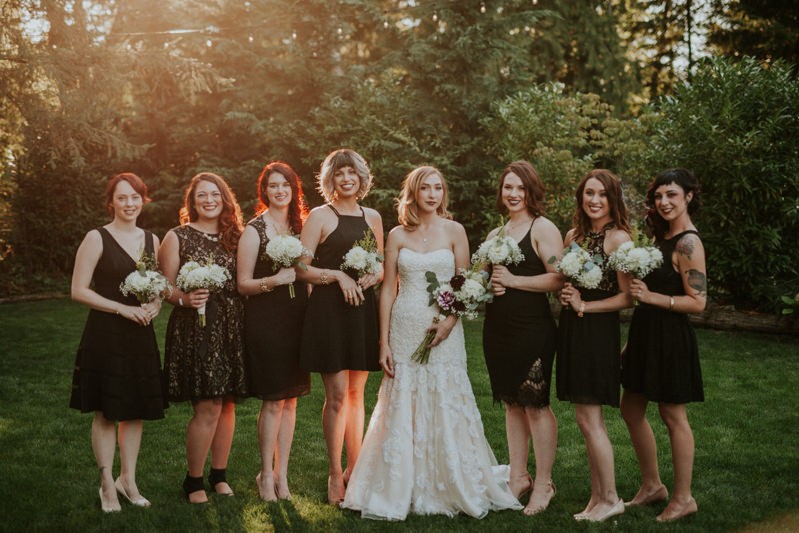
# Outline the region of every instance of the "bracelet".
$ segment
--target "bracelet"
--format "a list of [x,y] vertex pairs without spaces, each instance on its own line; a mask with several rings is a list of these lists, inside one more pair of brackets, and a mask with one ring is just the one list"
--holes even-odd
[[183,299],[182,301],[182,296],[179,296],[178,301],[179,306],[182,307],[184,306]]
[[581,302],[578,313],[577,312],[578,317],[582,318],[584,316],[585,306],[585,301]]
[[260,284],[260,289],[262,293],[270,292],[274,289],[269,287],[267,280],[268,278],[265,277],[261,279]]
[[323,270],[320,274],[320,283],[323,285],[327,285],[330,283],[328,277],[328,272],[327,270]]
[[674,297],[670,295],[669,300],[669,311],[672,311],[675,303]]

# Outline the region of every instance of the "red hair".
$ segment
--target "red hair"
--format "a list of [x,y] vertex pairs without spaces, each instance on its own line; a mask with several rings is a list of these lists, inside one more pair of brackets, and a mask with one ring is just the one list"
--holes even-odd
[[256,208],[256,217],[269,208],[269,201],[267,193],[269,175],[275,173],[282,175],[287,181],[291,189],[292,195],[288,210],[289,225],[293,234],[300,234],[304,221],[308,214],[308,209],[305,200],[300,178],[289,164],[279,161],[274,161],[267,164],[260,174],[257,183],[257,189],[259,202]]
[[124,181],[128,182],[131,186],[142,198],[144,205],[151,201],[147,193],[147,187],[141,178],[135,174],[126,172],[113,175],[108,181],[105,188],[104,195],[105,203],[107,210],[112,217],[114,216],[114,210],[112,205],[114,192],[119,182]]
[[223,178],[210,172],[202,172],[192,178],[184,196],[184,204],[180,211],[180,224],[184,225],[196,221],[199,217],[194,201],[194,194],[199,182],[206,181],[216,185],[222,195],[223,208],[218,221],[219,225],[220,241],[228,252],[235,252],[243,229],[242,213],[235,195]]

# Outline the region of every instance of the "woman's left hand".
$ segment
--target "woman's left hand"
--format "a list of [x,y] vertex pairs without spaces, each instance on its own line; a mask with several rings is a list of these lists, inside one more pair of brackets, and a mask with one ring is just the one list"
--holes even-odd
[[504,294],[507,288],[511,286],[514,277],[504,265],[492,265],[491,281],[492,291],[495,295],[500,295]]
[[365,274],[358,279],[358,284],[363,291],[378,284],[382,279],[382,265],[381,270],[374,274]]
[[580,291],[570,283],[567,282],[564,286],[560,293],[560,303],[564,306],[570,306],[574,311],[578,311],[583,301],[582,300]]
[[156,318],[160,311],[162,306],[162,301],[160,298],[156,298],[149,302],[142,304],[141,306],[147,314],[149,321],[151,321]]
[[635,299],[643,303],[650,303],[649,301],[652,293],[649,290],[646,284],[642,280],[636,279],[632,279],[630,283],[630,295]]
[[431,348],[436,346],[448,338],[452,330],[457,322],[458,318],[452,315],[448,315],[445,319],[431,325],[426,331],[429,332],[435,332],[432,340],[427,346]]

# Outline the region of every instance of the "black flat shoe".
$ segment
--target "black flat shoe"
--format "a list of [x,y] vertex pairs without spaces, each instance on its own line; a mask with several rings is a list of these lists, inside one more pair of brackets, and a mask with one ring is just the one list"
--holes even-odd
[[[189,497],[191,493],[192,494],[196,492],[203,492],[205,495],[205,488],[202,476],[196,477],[189,476],[188,471],[183,482],[183,489],[186,496],[190,503],[195,503],[191,501]],[[195,502],[198,503],[208,503],[207,498],[206,501],[200,502]]]
[[221,495],[229,496],[233,496],[234,494],[232,490],[224,492],[220,492],[217,488],[217,484],[222,483],[227,483],[226,474],[226,469],[219,469],[211,468],[208,478],[210,484],[214,492]]

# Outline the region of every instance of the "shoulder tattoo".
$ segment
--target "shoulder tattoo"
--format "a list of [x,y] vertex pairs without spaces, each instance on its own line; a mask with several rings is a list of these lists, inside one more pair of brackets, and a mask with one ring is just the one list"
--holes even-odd
[[692,253],[695,251],[695,242],[693,238],[689,237],[680,239],[676,246],[677,253],[688,258],[690,261]]
[[704,273],[698,270],[694,269],[690,269],[686,271],[688,279],[688,285],[696,291],[697,295],[705,296],[707,291],[707,282],[706,277]]

